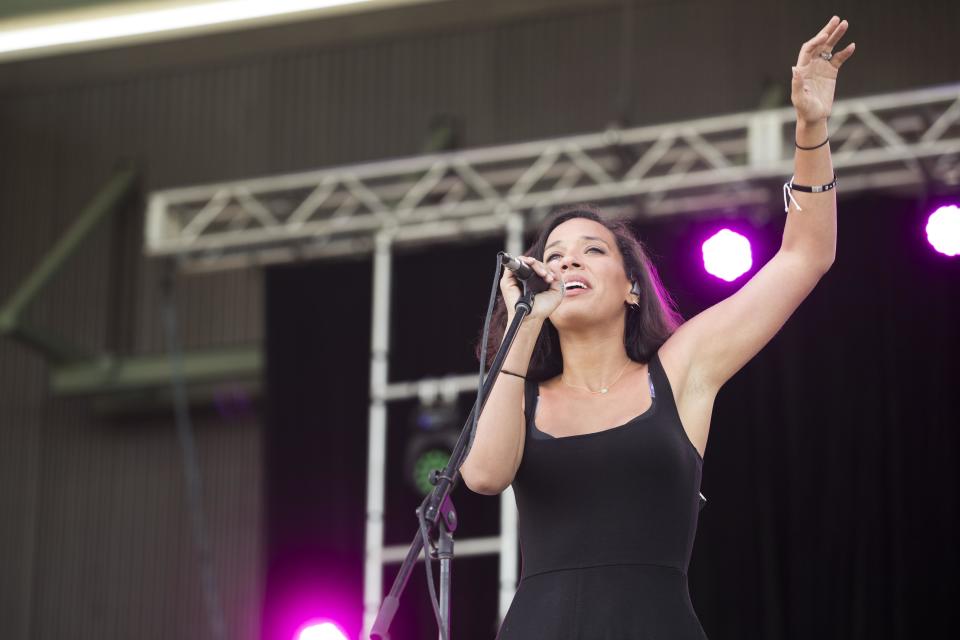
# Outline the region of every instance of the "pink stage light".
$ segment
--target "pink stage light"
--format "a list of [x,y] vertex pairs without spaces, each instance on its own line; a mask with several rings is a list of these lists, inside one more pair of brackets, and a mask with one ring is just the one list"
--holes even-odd
[[742,235],[725,228],[715,234],[703,243],[702,250],[705,270],[712,275],[731,283],[752,268],[752,252],[749,240]]
[[960,254],[960,207],[953,205],[947,205],[939,208],[929,216],[926,227],[927,240],[938,252],[952,257]]
[[294,640],[349,640],[346,634],[337,624],[328,620],[322,621],[312,621],[308,623],[297,632]]

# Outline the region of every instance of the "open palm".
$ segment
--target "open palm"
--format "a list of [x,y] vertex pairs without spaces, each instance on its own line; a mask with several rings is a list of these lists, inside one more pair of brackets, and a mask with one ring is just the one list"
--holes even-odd
[[826,119],[830,114],[833,105],[836,80],[839,69],[854,53],[856,45],[852,43],[837,53],[832,53],[833,49],[846,32],[849,25],[847,21],[834,15],[817,35],[802,46],[793,73],[791,92],[791,98],[799,120],[814,122]]

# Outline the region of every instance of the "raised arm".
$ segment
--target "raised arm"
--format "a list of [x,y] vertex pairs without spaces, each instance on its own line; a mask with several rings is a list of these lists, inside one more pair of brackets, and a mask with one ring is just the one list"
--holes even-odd
[[[796,66],[792,70],[792,98],[797,114],[796,145],[793,183],[800,185],[824,185],[832,183],[834,175],[829,144],[821,144],[829,138],[827,122],[832,106],[839,67],[853,55],[855,45],[851,44],[837,54],[831,52],[848,29],[848,23],[834,16],[818,34],[801,48]],[[828,268],[834,260],[836,248],[836,190],[822,193],[791,192],[781,250],[792,252],[815,267]]]
[[[836,250],[836,190],[813,193],[792,190],[781,247],[777,254],[737,292],[702,312],[682,325],[668,341],[669,354],[686,372],[687,388],[697,389],[706,394],[714,393],[769,342],[833,263]],[[827,119],[831,111],[838,69],[855,52],[853,43],[836,53],[832,51],[846,31],[849,23],[834,16],[817,35],[802,46],[793,74],[791,97],[797,113],[794,184],[806,186],[828,185],[835,178],[828,144],[822,144],[828,137]]]

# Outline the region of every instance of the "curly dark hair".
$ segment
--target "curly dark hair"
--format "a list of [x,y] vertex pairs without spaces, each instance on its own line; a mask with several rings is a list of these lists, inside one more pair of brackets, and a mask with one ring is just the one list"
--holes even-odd
[[[524,254],[542,261],[547,238],[556,227],[570,219],[583,218],[600,223],[613,234],[622,257],[625,273],[630,281],[636,281],[640,288],[639,311],[625,304],[625,318],[624,346],[629,359],[647,364],[659,348],[683,322],[673,299],[663,286],[642,242],[636,238],[626,221],[604,219],[601,209],[593,205],[575,205],[555,210],[541,228],[533,244]],[[544,323],[534,349],[527,375],[532,380],[543,382],[562,373],[563,365],[558,332],[548,318]],[[491,322],[487,362],[492,361],[505,332],[507,321],[507,309],[502,295],[499,295]],[[476,350],[479,359],[481,346],[479,341]]]

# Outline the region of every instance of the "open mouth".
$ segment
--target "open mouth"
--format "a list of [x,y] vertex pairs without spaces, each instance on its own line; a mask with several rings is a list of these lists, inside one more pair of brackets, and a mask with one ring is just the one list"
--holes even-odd
[[582,279],[576,277],[565,280],[565,293],[568,295],[576,295],[585,293],[590,290],[590,286]]

